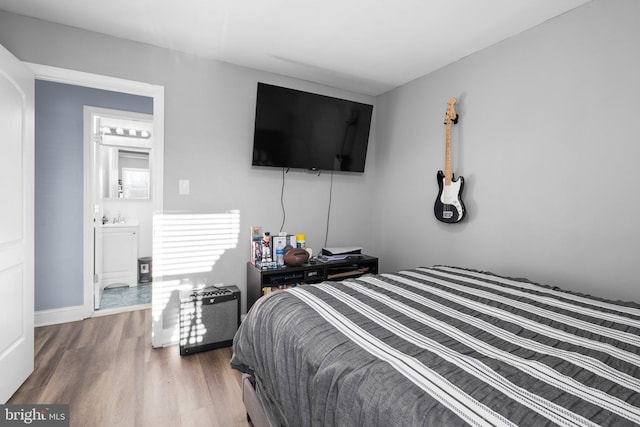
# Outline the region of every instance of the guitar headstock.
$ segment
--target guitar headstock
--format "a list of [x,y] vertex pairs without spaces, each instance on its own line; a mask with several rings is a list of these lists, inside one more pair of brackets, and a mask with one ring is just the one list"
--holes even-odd
[[445,124],[449,124],[452,122],[455,124],[457,124],[459,118],[454,106],[456,102],[456,98],[452,97],[449,101],[445,119]]

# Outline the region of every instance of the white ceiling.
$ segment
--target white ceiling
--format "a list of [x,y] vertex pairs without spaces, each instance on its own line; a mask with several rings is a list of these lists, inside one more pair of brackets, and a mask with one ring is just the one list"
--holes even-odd
[[377,95],[426,74],[592,0],[160,0],[107,0],[98,5],[92,0],[0,0],[0,9],[45,20],[176,50],[191,54],[299,78],[364,94]]

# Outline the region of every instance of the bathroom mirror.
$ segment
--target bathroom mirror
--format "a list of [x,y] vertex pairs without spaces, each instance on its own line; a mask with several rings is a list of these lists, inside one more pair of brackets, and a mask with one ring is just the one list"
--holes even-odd
[[100,186],[103,198],[138,199],[150,199],[150,183],[149,150],[131,147],[101,146],[101,174],[102,182]]

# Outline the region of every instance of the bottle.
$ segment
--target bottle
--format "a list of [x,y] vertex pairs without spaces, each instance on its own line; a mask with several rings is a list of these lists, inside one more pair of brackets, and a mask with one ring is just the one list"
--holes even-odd
[[303,250],[306,246],[305,235],[303,234],[297,234],[296,237],[296,242],[297,248],[302,248]]
[[284,247],[281,241],[279,241],[277,246],[276,249],[276,262],[278,267],[280,267],[284,266]]

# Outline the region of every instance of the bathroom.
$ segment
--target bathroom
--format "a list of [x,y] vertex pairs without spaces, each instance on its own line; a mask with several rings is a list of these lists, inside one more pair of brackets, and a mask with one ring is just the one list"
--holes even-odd
[[95,283],[94,306],[97,314],[108,314],[118,311],[137,309],[151,304],[152,237],[153,205],[151,198],[151,172],[153,137],[153,123],[151,115],[89,108],[93,139],[96,143],[93,172],[95,213],[94,222],[95,249],[94,254]]

